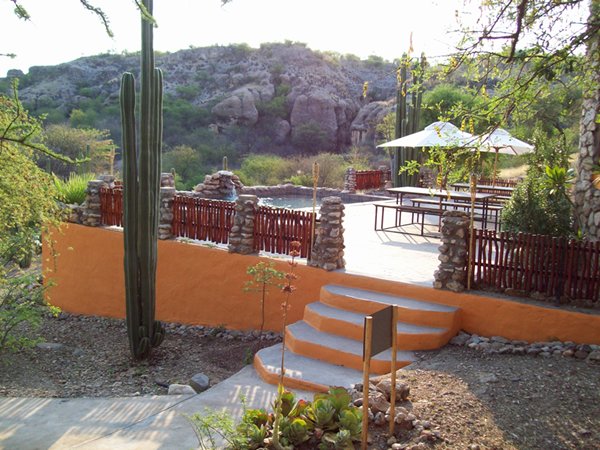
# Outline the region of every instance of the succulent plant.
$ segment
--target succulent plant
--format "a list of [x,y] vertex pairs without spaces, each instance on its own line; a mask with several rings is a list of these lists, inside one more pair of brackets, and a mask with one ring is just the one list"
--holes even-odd
[[[152,347],[158,346],[164,338],[165,332],[160,322],[155,321],[155,314],[157,251],[157,239],[159,215],[160,175],[160,159],[162,136],[162,72],[154,67],[153,36],[153,23],[143,16],[142,21],[141,85],[141,106],[139,150],[137,146],[135,108],[135,80],[132,73],[123,73],[120,96],[123,142],[124,225],[126,305],[127,327],[131,352],[136,359],[142,359],[148,356]],[[147,11],[151,16],[153,8],[153,0],[142,0]]]

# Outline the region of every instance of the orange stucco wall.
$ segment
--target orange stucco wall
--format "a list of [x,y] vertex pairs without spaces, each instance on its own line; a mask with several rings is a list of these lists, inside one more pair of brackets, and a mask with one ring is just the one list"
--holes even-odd
[[[469,294],[460,294],[424,287],[337,272],[328,272],[300,264],[296,270],[299,277],[288,316],[288,324],[301,319],[305,305],[318,300],[320,287],[326,284],[340,284],[461,307],[461,329],[485,336],[501,335],[508,338],[541,341],[555,339],[585,343],[600,343],[600,315],[573,312],[550,307],[541,307],[509,300]],[[260,321],[260,302],[257,294],[242,292],[243,284],[249,279],[245,268],[260,261],[273,261],[267,258],[232,254],[220,249],[172,241],[159,241],[159,256],[157,280],[157,318],[166,321],[207,325],[223,325],[229,328],[246,329],[258,328]],[[68,224],[53,234],[56,259],[46,245],[43,252],[44,274],[57,284],[48,289],[50,302],[68,312],[124,318],[125,310],[123,266],[123,234],[119,231]],[[265,329],[281,330],[281,304],[283,297],[280,292],[272,291],[267,299]],[[287,271],[289,267],[285,260],[274,260],[280,270]]]

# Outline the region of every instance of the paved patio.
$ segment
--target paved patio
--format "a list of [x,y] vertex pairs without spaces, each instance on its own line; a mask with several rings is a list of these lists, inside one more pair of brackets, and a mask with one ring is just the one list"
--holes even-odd
[[384,231],[374,231],[374,222],[375,208],[372,203],[345,204],[344,230],[346,267],[345,272],[419,285],[432,286],[434,279],[433,275],[439,264],[438,257],[438,248],[441,244],[439,238],[416,236]]

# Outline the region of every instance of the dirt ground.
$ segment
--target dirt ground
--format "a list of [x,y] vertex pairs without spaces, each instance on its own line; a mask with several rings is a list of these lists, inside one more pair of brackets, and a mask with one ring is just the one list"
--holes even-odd
[[[438,351],[418,353],[419,362],[399,371],[399,380],[408,384],[411,390],[409,401],[400,405],[410,410],[418,419],[419,426],[412,430],[398,432],[396,448],[479,449],[600,449],[600,366],[572,358],[523,355],[491,355],[464,347],[448,346]],[[63,314],[58,318],[47,318],[39,331],[47,345],[13,354],[3,353],[0,368],[0,396],[47,397],[100,397],[166,394],[168,383],[186,383],[192,375],[202,371],[215,384],[236,372],[249,362],[255,349],[277,343],[280,337],[271,333],[259,340],[255,335],[218,329],[167,324],[167,338],[148,361],[136,362],[130,358],[124,320],[76,316]],[[391,447],[385,427],[372,427],[372,449]]]

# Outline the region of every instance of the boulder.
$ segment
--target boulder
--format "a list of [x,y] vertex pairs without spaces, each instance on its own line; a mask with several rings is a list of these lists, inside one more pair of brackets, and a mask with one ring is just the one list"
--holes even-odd
[[210,387],[210,382],[209,377],[202,373],[198,373],[191,377],[189,384],[197,393],[202,392],[206,390]]
[[315,91],[305,95],[300,95],[296,97],[293,105],[290,119],[292,131],[292,139],[302,125],[317,124],[325,136],[325,147],[321,150],[331,150],[335,147],[337,140],[338,124],[335,109],[337,104],[330,95],[321,91]]
[[244,125],[254,125],[258,120],[258,111],[255,105],[255,100],[254,96],[250,90],[246,88],[242,88],[233,92],[231,96],[216,104],[212,109],[212,113],[214,114],[222,120],[236,123]]
[[197,393],[196,392],[192,387],[188,385],[178,384],[170,384],[168,388],[168,395],[194,395]]

